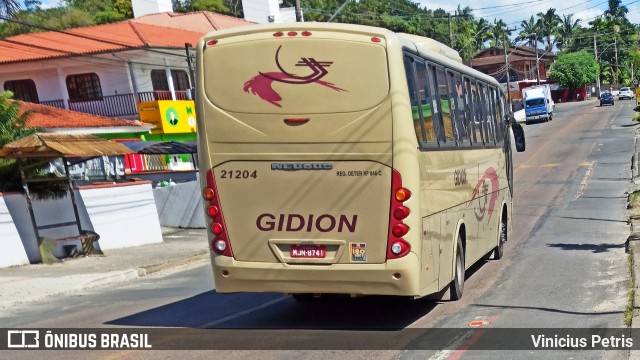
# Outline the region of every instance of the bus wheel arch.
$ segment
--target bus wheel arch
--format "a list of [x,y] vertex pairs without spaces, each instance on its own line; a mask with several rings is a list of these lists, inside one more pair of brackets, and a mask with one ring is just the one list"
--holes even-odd
[[498,226],[497,243],[490,253],[490,258],[493,260],[500,260],[504,255],[504,244],[508,239],[508,220],[507,205],[503,204],[500,218]]

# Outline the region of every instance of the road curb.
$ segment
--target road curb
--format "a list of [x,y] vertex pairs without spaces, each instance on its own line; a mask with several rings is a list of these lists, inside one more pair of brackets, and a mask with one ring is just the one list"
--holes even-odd
[[[640,303],[640,231],[640,219],[632,218],[629,214],[629,222],[631,229],[631,233],[625,243],[625,249],[626,253],[630,254],[631,259],[630,274],[630,284],[633,288],[634,293],[633,300],[633,304],[628,304],[633,310],[630,328],[640,328],[640,317],[635,309]],[[632,194],[638,189],[640,162],[638,139],[640,136],[640,129],[636,127],[634,142],[634,150],[631,161],[632,184],[629,193],[628,205],[630,204]],[[631,350],[629,359],[640,359],[640,352]]]
[[141,277],[155,273],[160,271],[169,269],[190,264],[208,258],[209,254],[209,250],[204,250],[199,252],[195,253],[191,256],[171,261],[164,263],[156,264],[140,267],[136,269],[138,276]]

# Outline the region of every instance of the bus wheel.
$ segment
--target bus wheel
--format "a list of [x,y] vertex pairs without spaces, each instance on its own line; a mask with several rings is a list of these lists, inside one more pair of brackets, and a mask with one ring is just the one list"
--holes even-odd
[[507,240],[507,226],[506,219],[503,217],[502,221],[501,221],[499,234],[498,245],[493,249],[491,259],[496,260],[498,260],[502,258],[504,254],[504,244]]
[[464,249],[462,245],[462,241],[459,234],[458,236],[457,243],[455,266],[455,275],[453,280],[450,286],[450,300],[452,301],[459,300],[462,296],[464,287],[465,275],[465,260]]
[[316,299],[315,294],[307,293],[303,293],[301,294],[292,294],[292,296],[296,301],[303,302],[307,302]]

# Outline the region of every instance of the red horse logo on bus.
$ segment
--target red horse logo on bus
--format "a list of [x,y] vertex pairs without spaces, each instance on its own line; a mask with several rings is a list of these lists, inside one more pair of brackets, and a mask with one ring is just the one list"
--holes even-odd
[[308,75],[298,75],[286,71],[281,65],[279,59],[279,53],[282,47],[281,45],[277,50],[275,56],[275,62],[280,72],[269,72],[265,73],[261,72],[256,76],[252,78],[244,84],[244,91],[256,95],[263,100],[268,102],[278,107],[282,107],[279,102],[282,101],[282,97],[272,88],[273,81],[293,85],[319,84],[334,90],[338,92],[346,90],[340,88],[329,82],[320,80],[329,73],[327,69],[334,62],[324,61],[318,61],[313,58],[307,58],[303,57],[294,66],[309,68],[310,72]]
[[[472,201],[479,198],[484,199],[484,203],[475,211],[476,218],[480,221],[484,218],[487,212],[489,215],[487,219],[487,223],[489,221],[494,211],[499,189],[499,183],[497,173],[493,167],[489,167],[485,172],[476,185],[472,193],[471,200],[468,204],[469,207]],[[487,182],[488,180],[491,185],[491,191],[489,194],[489,186]]]

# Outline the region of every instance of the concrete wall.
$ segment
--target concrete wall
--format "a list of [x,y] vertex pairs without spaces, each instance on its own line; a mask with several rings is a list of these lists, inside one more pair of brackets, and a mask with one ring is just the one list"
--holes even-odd
[[104,187],[94,186],[80,187],[80,192],[86,209],[92,223],[92,230],[100,235],[99,243],[102,250],[134,246],[162,242],[162,234],[150,181],[137,185],[114,186],[110,185]]
[[5,202],[3,195],[0,193],[0,268],[10,266],[28,264],[29,260],[17,229],[14,224]]
[[[162,235],[150,181],[137,183],[115,184],[92,186],[81,186],[75,192],[82,230],[93,230],[101,236],[96,245],[99,249],[104,250],[162,242]],[[22,194],[4,194],[4,199],[9,214],[22,242],[23,250],[31,263],[35,263],[41,261],[35,234],[28,211],[26,199]],[[39,226],[75,221],[71,199],[67,196],[61,199],[43,201],[33,200],[34,215]],[[78,228],[74,225],[40,230],[40,235],[45,237],[60,238],[78,235]],[[59,244],[53,254],[61,258],[65,254],[62,246],[72,243]],[[2,226],[2,210],[0,206],[0,226]],[[76,245],[81,246],[78,240]]]
[[161,226],[188,228],[205,228],[206,227],[199,181],[191,181],[184,183],[179,183],[173,186],[163,187],[156,187],[153,191]]

